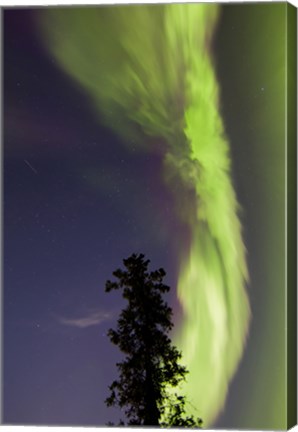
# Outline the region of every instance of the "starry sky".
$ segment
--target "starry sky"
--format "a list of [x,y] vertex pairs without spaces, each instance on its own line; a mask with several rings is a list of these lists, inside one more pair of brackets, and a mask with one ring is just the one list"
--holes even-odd
[[[141,151],[131,143],[129,151],[119,136],[101,124],[91,110],[87,96],[59,67],[42,42],[36,26],[37,10],[15,8],[4,10],[4,110],[4,279],[3,302],[4,318],[3,421],[10,424],[101,425],[119,418],[119,412],[104,405],[109,385],[116,375],[115,363],[121,356],[106,336],[107,329],[114,325],[123,304],[118,295],[104,293],[105,281],[131,252],[142,252],[151,259],[152,267],[164,267],[167,273],[166,284],[176,286],[178,250],[188,237],[184,226],[176,215],[174,199],[163,181],[161,155],[156,151]],[[244,239],[247,250],[250,279],[248,291],[252,310],[252,324],[243,359],[231,385],[225,409],[213,427],[277,428],[284,424],[283,400],[284,396],[284,303],[283,230],[275,231],[284,221],[284,188],[283,107],[284,88],[281,83],[284,71],[283,5],[224,5],[214,40],[214,62],[221,89],[221,110],[231,147],[233,182],[240,205]],[[173,289],[168,298],[176,319],[182,314]]]

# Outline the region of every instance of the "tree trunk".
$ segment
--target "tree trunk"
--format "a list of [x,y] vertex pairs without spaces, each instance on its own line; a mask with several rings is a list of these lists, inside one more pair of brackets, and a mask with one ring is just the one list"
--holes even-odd
[[144,400],[145,410],[144,425],[149,426],[159,426],[159,420],[160,414],[159,410],[157,406],[157,402],[156,397],[157,397],[152,380],[152,376],[150,368],[150,365],[147,365],[146,372],[146,381],[144,390],[145,394]]

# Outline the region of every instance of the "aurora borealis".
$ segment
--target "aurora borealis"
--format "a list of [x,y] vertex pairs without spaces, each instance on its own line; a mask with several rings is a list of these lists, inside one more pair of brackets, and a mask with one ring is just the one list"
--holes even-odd
[[[53,10],[45,13],[41,25],[50,50],[69,74],[77,79],[87,91],[94,105],[104,114],[109,113],[113,123],[113,113],[137,123],[144,135],[143,140],[152,135],[164,138],[166,142],[162,156],[164,174],[171,189],[172,178],[181,183],[181,189],[176,195],[177,206],[184,201],[183,217],[190,230],[190,244],[187,250],[179,250],[178,297],[182,305],[183,315],[176,343],[183,353],[183,360],[189,371],[185,390],[191,403],[188,409],[195,415],[196,409],[190,408],[199,406],[206,426],[216,417],[224,403],[229,381],[234,372],[242,353],[248,324],[249,308],[243,285],[247,275],[244,251],[236,210],[237,203],[229,175],[229,150],[218,108],[218,88],[208,48],[208,41],[211,37],[219,9],[214,5],[201,4],[153,6],[147,5],[97,10]],[[188,204],[184,198],[189,191],[194,195]],[[156,38],[156,18],[159,23],[159,34]],[[200,393],[196,390],[200,382]],[[116,52],[118,61],[113,60]]]
[[[90,396],[94,410],[89,424],[103,424],[112,414],[100,409],[103,420],[96,414],[107,392],[107,387],[117,356],[104,338],[99,343],[96,334],[103,336],[121,305],[108,303],[99,289],[124,257],[134,251],[146,253],[155,265],[165,267],[172,290],[170,301],[174,309],[175,326],[174,339],[190,372],[184,390],[191,402],[188,409],[203,418],[205,426],[262,427],[284,425],[282,404],[272,413],[276,393],[283,400],[284,357],[281,352],[272,359],[275,345],[268,342],[268,309],[263,315],[262,308],[268,301],[273,314],[276,307],[269,290],[277,290],[284,271],[279,257],[282,252],[282,237],[272,237],[276,225],[281,223],[284,216],[277,212],[267,220],[271,207],[282,203],[283,147],[277,139],[283,135],[284,125],[279,121],[269,125],[273,118],[280,118],[283,73],[282,22],[283,5],[270,6],[220,6],[213,4],[177,4],[87,8],[55,8],[31,11],[6,11],[6,21],[12,23],[7,36],[7,106],[5,149],[8,173],[21,169],[28,178],[26,191],[19,200],[23,180],[14,181],[11,174],[6,181],[8,191],[7,223],[19,226],[8,232],[7,246],[33,240],[36,257],[25,266],[38,273],[35,267],[42,260],[39,283],[45,287],[44,275],[51,275],[51,260],[56,277],[48,276],[54,291],[48,286],[43,302],[31,290],[30,316],[39,311],[43,338],[51,340],[53,350],[58,342],[65,353],[76,352],[74,340],[82,344],[76,361],[72,359],[72,377],[82,363],[85,367],[78,373],[83,381],[99,373],[98,389]],[[60,389],[51,383],[52,393],[46,396],[46,386],[41,384],[45,414],[31,415],[30,423],[86,424],[88,409],[71,414],[79,400],[67,402],[73,383],[65,381],[65,369],[53,360],[56,366],[48,376],[60,375],[65,413],[46,405]],[[263,404],[245,394],[236,400],[237,410],[231,408],[231,400],[250,385],[252,394],[259,385],[265,393]],[[261,49],[269,49],[267,30],[277,26],[275,52],[261,64]],[[13,52],[23,52],[16,62],[23,63],[27,89],[20,100],[17,96],[22,78],[21,67],[14,69]],[[261,377],[275,375],[279,375],[274,392],[259,384]],[[250,24],[257,20],[264,24],[258,28],[259,48],[254,50]],[[22,44],[16,29],[18,21],[33,28]],[[275,335],[281,347],[283,338],[282,317],[274,321]],[[21,234],[23,213],[30,215],[31,234]],[[25,128],[24,145],[21,134],[8,125],[21,119]],[[37,60],[28,59],[21,44],[37,53]],[[271,356],[272,367],[265,371],[262,367],[266,355]],[[26,414],[20,407],[14,420],[25,422]],[[239,63],[243,51],[232,43],[234,38],[240,40],[246,53]],[[277,184],[268,201],[269,178]],[[15,302],[8,295],[7,308],[16,311]],[[88,347],[96,343],[101,344],[100,355]],[[14,417],[7,401],[7,418],[13,423]],[[264,163],[270,153],[273,174]],[[259,69],[252,68],[245,74],[245,66],[259,63]],[[15,268],[15,257],[11,251],[9,268]],[[39,85],[34,89],[33,74],[38,74]],[[252,312],[252,328],[249,337],[250,308]],[[24,328],[31,328],[26,314]],[[271,398],[270,410],[263,408]],[[21,210],[16,210],[16,203],[21,201]],[[259,370],[251,381],[252,370]],[[273,261],[276,269],[268,271]],[[77,254],[73,261],[65,258]],[[18,250],[18,261],[24,255]],[[256,366],[254,358],[262,359]],[[33,96],[31,105],[28,88]],[[91,263],[96,255],[101,259]],[[8,400],[13,401],[11,390]],[[274,144],[268,148],[270,138]]]

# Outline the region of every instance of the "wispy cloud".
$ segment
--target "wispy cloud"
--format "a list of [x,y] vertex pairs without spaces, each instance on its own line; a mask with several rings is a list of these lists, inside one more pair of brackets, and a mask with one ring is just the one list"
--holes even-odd
[[86,328],[92,326],[98,325],[105,321],[106,321],[112,318],[112,317],[111,313],[106,312],[102,311],[97,311],[91,313],[86,316],[85,316],[78,318],[68,318],[60,317],[58,318],[60,323],[64,325],[76,327],[81,328]]

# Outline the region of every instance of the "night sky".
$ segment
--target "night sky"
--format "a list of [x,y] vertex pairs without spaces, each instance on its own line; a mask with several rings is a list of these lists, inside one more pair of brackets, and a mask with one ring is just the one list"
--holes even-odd
[[[38,10],[6,9],[4,13],[4,110],[4,288],[3,292],[4,324],[3,421],[10,424],[103,425],[110,420],[118,422],[120,414],[104,405],[109,383],[117,376],[115,364],[121,355],[106,336],[107,329],[114,326],[123,304],[119,295],[104,293],[105,282],[130,253],[142,252],[151,260],[152,268],[164,267],[167,273],[166,283],[175,288],[179,249],[187,240],[187,231],[175,211],[174,198],[163,180],[161,154],[157,151],[142,151],[131,143],[129,149],[120,137],[104,126],[94,112],[86,93],[65,74],[43,44],[36,25]],[[284,193],[283,172],[283,119],[282,99],[285,89],[276,83],[283,73],[282,30],[282,5],[224,5],[214,41],[214,62],[221,90],[221,112],[231,147],[232,177],[239,203],[250,276],[248,291],[252,310],[250,334],[242,361],[230,388],[225,409],[213,427],[277,428],[284,424],[283,412],[272,413],[272,406],[281,406],[284,397],[283,306],[283,230],[276,234],[276,227],[283,224]],[[174,288],[168,298],[177,321],[181,313]]]

